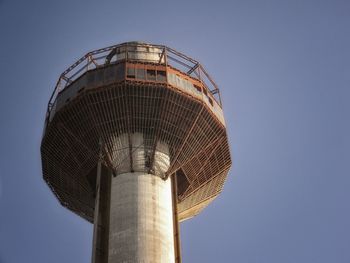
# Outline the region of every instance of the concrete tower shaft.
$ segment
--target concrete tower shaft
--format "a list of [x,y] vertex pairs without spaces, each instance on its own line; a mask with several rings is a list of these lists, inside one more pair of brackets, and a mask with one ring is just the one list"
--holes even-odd
[[109,262],[152,262],[156,263],[169,262],[175,262],[173,220],[171,179],[164,180],[159,177],[146,173],[136,172],[132,174],[127,173],[119,175],[112,179],[111,194],[109,246]]
[[[140,133],[134,133],[130,135],[123,134],[114,138],[114,149],[118,158],[113,160],[115,168],[112,175],[108,168],[102,169],[102,163],[99,163],[97,178],[98,182],[96,191],[98,196],[95,206],[93,247],[92,263],[111,262],[115,263],[124,262],[175,262],[175,249],[177,241],[174,237],[174,228],[175,224],[173,208],[174,204],[171,178],[162,179],[169,168],[170,163],[168,146],[164,143],[158,142],[156,148],[152,167],[146,167],[149,160],[144,145],[144,135]],[[153,173],[144,173],[145,169]],[[100,198],[101,194],[105,198]],[[131,152],[129,146],[133,149]]]

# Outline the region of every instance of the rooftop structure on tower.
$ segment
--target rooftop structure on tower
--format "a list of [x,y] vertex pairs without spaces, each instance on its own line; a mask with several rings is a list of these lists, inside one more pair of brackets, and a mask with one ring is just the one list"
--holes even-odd
[[41,147],[43,177],[62,205],[94,224],[92,263],[120,262],[181,262],[178,223],[196,215],[215,199],[221,191],[231,165],[231,160],[219,89],[199,62],[169,47],[138,42],[128,42],[89,52],[61,74],[48,104],[45,126]]

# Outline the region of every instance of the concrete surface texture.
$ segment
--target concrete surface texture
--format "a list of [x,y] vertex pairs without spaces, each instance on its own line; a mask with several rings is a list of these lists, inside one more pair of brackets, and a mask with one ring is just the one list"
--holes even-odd
[[[111,178],[110,199],[109,238],[108,261],[110,263],[128,262],[132,263],[145,262],[159,263],[164,262],[175,262],[174,242],[172,192],[171,179],[164,180],[159,175],[164,174],[169,168],[170,163],[168,147],[165,143],[157,143],[154,159],[153,170],[153,174],[144,172],[145,168],[145,155],[143,134],[139,133],[135,133],[130,136],[132,148],[132,158],[123,158],[116,176]],[[116,141],[120,142],[118,152],[123,152],[122,156],[129,155],[129,138],[126,136],[120,136]],[[130,159],[133,159],[133,170],[136,172],[130,172]]]
[[154,263],[169,262],[174,262],[174,241],[173,230],[172,199],[171,182],[170,178],[165,181],[159,177],[149,174],[138,172],[133,173],[126,173],[118,175],[112,179],[111,188],[110,224],[109,241],[109,253],[108,262],[118,263],[121,262],[150,262]]

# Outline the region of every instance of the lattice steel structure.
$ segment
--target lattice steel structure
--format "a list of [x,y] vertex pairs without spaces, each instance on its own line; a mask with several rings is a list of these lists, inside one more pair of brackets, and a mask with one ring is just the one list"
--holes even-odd
[[221,191],[231,165],[231,160],[219,89],[199,62],[166,46],[149,44],[138,42],[129,42],[89,52],[61,74],[54,91],[49,101],[41,147],[43,174],[45,180],[62,205],[103,229],[102,233],[98,228],[95,234],[105,241],[93,245],[100,250],[100,258],[92,261],[97,262],[111,262],[111,237],[112,208],[113,190],[113,179],[125,174],[131,177],[135,174],[152,175],[165,181],[172,180],[172,210],[174,220],[175,252],[175,262],[180,260],[177,222],[195,216],[213,200]]

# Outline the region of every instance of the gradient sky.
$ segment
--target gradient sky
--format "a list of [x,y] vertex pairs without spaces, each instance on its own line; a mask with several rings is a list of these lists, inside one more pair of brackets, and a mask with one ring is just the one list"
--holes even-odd
[[122,42],[136,40],[168,45],[201,61],[221,89],[234,163],[223,192],[203,213],[181,225],[183,263],[235,262],[240,263],[331,263],[350,263],[350,125],[349,121],[350,79],[350,1],[344,0],[234,1],[148,1],[74,0],[38,1],[0,0],[0,244],[0,263],[64,263],[91,262],[92,226],[60,205],[42,179],[40,155],[39,149],[47,102],[60,73],[88,51]]

